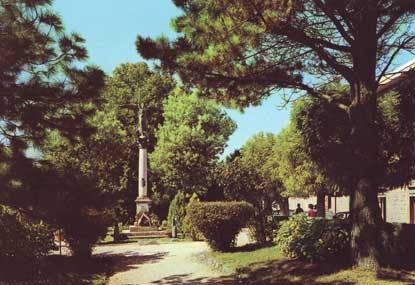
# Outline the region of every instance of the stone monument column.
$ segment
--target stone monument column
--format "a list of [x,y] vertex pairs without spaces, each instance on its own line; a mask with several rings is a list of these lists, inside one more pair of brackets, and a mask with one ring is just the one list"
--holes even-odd
[[139,151],[138,172],[138,196],[136,200],[135,199],[136,205],[136,211],[137,215],[141,213],[147,213],[149,212],[151,200],[148,196],[147,189],[147,152],[146,148],[145,148],[140,145]]
[[145,134],[146,126],[146,122],[144,112],[144,104],[138,104],[138,123],[137,132],[138,138],[137,142],[139,147],[138,164],[138,195],[135,201],[136,205],[136,219],[134,225],[130,226],[130,232],[135,232],[139,231],[142,224],[148,226],[152,226],[152,222],[150,216],[148,215],[150,208],[151,200],[148,196],[147,187],[148,183],[147,178],[147,159],[146,138]]
[[139,151],[139,155],[138,182],[138,198],[147,197],[147,150],[144,148],[140,148]]

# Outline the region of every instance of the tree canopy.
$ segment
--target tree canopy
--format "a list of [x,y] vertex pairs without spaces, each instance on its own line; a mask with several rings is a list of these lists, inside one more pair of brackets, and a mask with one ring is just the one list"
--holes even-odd
[[[415,40],[410,26],[413,22],[412,14],[415,8],[413,2],[405,0],[393,1],[389,0],[343,1],[318,0],[302,1],[261,1],[187,0],[174,2],[184,13],[172,21],[173,29],[181,35],[171,43],[164,36],[154,40],[138,36],[137,43],[138,51],[146,58],[156,58],[161,60],[161,67],[167,70],[178,72],[184,83],[201,87],[211,90],[209,94],[221,100],[235,99],[238,104],[244,106],[250,103],[258,103],[263,96],[268,96],[274,89],[289,88],[304,90],[314,96],[335,101],[344,109],[348,105],[328,94],[320,93],[314,83],[324,84],[340,76],[356,89],[363,82],[372,90],[376,90],[381,76],[392,66],[393,61],[400,52],[413,50]],[[350,100],[354,100],[358,90],[353,90]]]
[[[352,257],[357,266],[375,269],[380,265],[380,227],[382,223],[376,195],[379,186],[377,178],[383,165],[379,165],[377,157],[380,147],[376,126],[378,90],[380,80],[384,74],[393,68],[397,57],[414,48],[415,36],[412,26],[414,22],[415,2],[408,0],[308,0],[273,1],[174,0],[175,5],[184,12],[174,19],[172,26],[180,34],[177,39],[170,41],[163,37],[153,40],[149,38],[137,37],[137,48],[143,57],[149,59],[159,59],[161,68],[178,74],[184,83],[199,88],[207,96],[242,107],[260,102],[263,97],[271,94],[276,90],[301,91],[311,97],[323,99],[346,114],[350,124],[349,153],[353,165],[348,178],[350,185],[352,232],[351,237]],[[338,98],[335,93],[325,92],[323,86],[339,80],[347,84],[347,98]]]
[[48,129],[57,129],[64,134],[73,136],[85,133],[85,124],[82,123],[90,112],[90,107],[87,103],[98,99],[99,92],[103,84],[103,73],[100,69],[90,66],[80,68],[79,63],[87,58],[87,52],[83,45],[85,39],[74,33],[68,35],[63,32],[63,25],[58,15],[50,9],[50,1],[1,1],[0,5],[1,38],[0,51],[2,55],[0,61],[0,99],[1,133],[3,145],[9,140],[19,138],[25,141],[40,142]]
[[55,133],[51,134],[47,143],[43,147],[45,158],[57,166],[64,167],[76,166],[79,171],[94,181],[96,186],[107,195],[109,212],[115,209],[114,218],[126,222],[134,216],[135,212],[134,201],[137,195],[138,139],[138,109],[143,107],[142,112],[147,119],[146,130],[147,146],[150,151],[155,147],[155,132],[163,120],[162,101],[168,96],[174,85],[173,80],[168,76],[164,76],[159,73],[150,70],[145,63],[122,64],[115,69],[112,76],[107,78],[105,87],[102,93],[99,107],[89,121],[96,131],[90,136],[77,143],[71,143]]
[[88,55],[83,45],[85,40],[75,33],[68,35],[64,33],[63,25],[58,15],[50,9],[50,1],[0,1],[0,8],[0,51],[1,55],[0,60],[0,151],[1,163],[0,180],[3,198],[7,201],[7,190],[13,191],[17,188],[28,190],[30,186],[28,181],[31,171],[35,171],[33,162],[26,158],[24,152],[28,146],[39,146],[49,131],[54,130],[73,140],[91,133],[92,128],[86,121],[87,117],[93,112],[93,103],[97,103],[100,91],[104,83],[104,74],[99,68],[88,66],[80,67]]
[[219,174],[220,186],[223,190],[225,198],[230,201],[246,201],[253,205],[255,209],[255,216],[252,222],[255,236],[258,242],[263,242],[273,239],[272,227],[269,223],[269,218],[272,214],[272,208],[275,204],[279,204],[282,209],[284,203],[289,201],[282,197],[281,193],[285,190],[280,180],[274,175],[272,175],[272,168],[268,167],[267,161],[272,157],[272,151],[276,141],[275,135],[270,133],[258,133],[250,138],[242,147],[240,150],[235,152],[226,159],[219,167]]
[[100,93],[104,83],[104,73],[97,67],[85,65],[87,54],[82,37],[76,33],[66,34],[60,18],[50,7],[52,1],[6,0],[0,2],[0,169],[0,203],[9,205],[33,219],[42,219],[54,227],[63,227],[71,247],[75,254],[89,254],[90,247],[105,230],[101,223],[102,217],[96,215],[103,207],[100,193],[90,179],[71,166],[63,168],[45,161],[40,157],[34,160],[27,157],[25,151],[30,147],[41,148],[49,134],[54,133],[75,143],[91,135],[95,129],[88,120],[100,102]]
[[284,195],[288,197],[301,197],[316,196],[321,192],[325,195],[333,192],[338,189],[330,180],[327,175],[309,155],[305,149],[303,139],[300,132],[291,123],[278,134],[273,150],[272,154],[267,162],[268,167],[272,168],[274,173],[283,183],[285,190]]
[[159,193],[163,192],[171,196],[180,191],[191,194],[196,193],[203,196],[209,188],[215,166],[226,145],[226,141],[236,127],[234,122],[220,109],[216,103],[199,98],[196,93],[188,94],[179,89],[164,102],[164,122],[156,132],[157,142],[155,150],[150,155],[150,168],[159,174],[160,181],[154,190]]

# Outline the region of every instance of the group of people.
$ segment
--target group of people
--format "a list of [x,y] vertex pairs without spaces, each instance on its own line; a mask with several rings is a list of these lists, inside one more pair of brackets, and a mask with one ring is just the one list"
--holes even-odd
[[[313,218],[317,216],[317,205],[309,204],[308,203],[308,207],[307,216]],[[334,214],[333,213],[330,208],[328,208],[325,213],[325,218],[328,219],[333,219]],[[300,204],[298,202],[295,212],[295,214],[299,214],[304,212],[304,210],[302,209]]]

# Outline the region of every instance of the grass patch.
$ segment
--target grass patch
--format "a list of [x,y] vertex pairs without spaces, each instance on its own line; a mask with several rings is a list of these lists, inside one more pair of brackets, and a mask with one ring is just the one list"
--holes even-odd
[[276,246],[267,246],[260,248],[256,246],[252,245],[246,245],[248,246],[234,248],[232,252],[218,252],[214,251],[207,253],[207,255],[203,257],[205,260],[216,268],[225,273],[235,272],[242,268],[259,263],[270,261],[283,258],[283,257],[279,250]]
[[257,248],[252,247],[243,247],[236,251],[224,253],[216,252],[210,252],[201,257],[204,262],[227,275],[222,277],[238,284],[309,284],[313,285],[334,284],[346,285],[357,284],[379,284],[384,285],[415,284],[415,271],[395,269],[382,269],[377,272],[364,271],[351,268],[350,265],[340,262],[322,263],[311,263],[289,259],[283,256],[277,246],[272,246],[261,248]]

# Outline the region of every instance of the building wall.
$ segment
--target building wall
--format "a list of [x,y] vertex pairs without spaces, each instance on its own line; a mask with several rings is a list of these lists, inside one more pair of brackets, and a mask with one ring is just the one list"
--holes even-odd
[[[336,212],[340,212],[349,211],[349,197],[347,196],[344,196],[340,197],[331,197],[331,208],[334,214]],[[317,202],[317,200],[315,196],[306,198],[291,197],[289,199],[289,209],[294,211],[297,207],[298,202],[306,212],[308,208],[308,204],[313,204],[314,206]],[[335,210],[335,206],[336,204],[336,208]],[[327,204],[326,207],[327,209]]]
[[410,217],[409,192],[407,188],[400,188],[392,190],[385,192],[386,202],[386,221],[394,223],[410,223]]
[[348,212],[350,208],[350,200],[348,196],[342,196],[340,197],[331,197],[331,208],[334,213],[341,212]]
[[[415,196],[415,192],[410,195],[410,192],[407,187],[390,190],[378,196],[386,198],[386,222],[395,223],[410,223],[410,196]],[[344,196],[340,197],[331,197],[331,208],[334,213],[339,212],[345,212],[349,211],[349,196]],[[289,198],[289,209],[292,210],[296,209],[298,202],[302,208],[306,211],[308,208],[308,204],[316,205],[316,197],[310,197],[308,198]]]
[[308,209],[308,205],[311,204],[315,205],[317,201],[317,199],[314,195],[313,197],[305,198],[301,198],[295,197],[291,198],[291,197],[288,199],[289,203],[289,208],[290,210],[294,210],[297,208],[297,204],[300,204],[302,209],[305,211],[309,210]]

